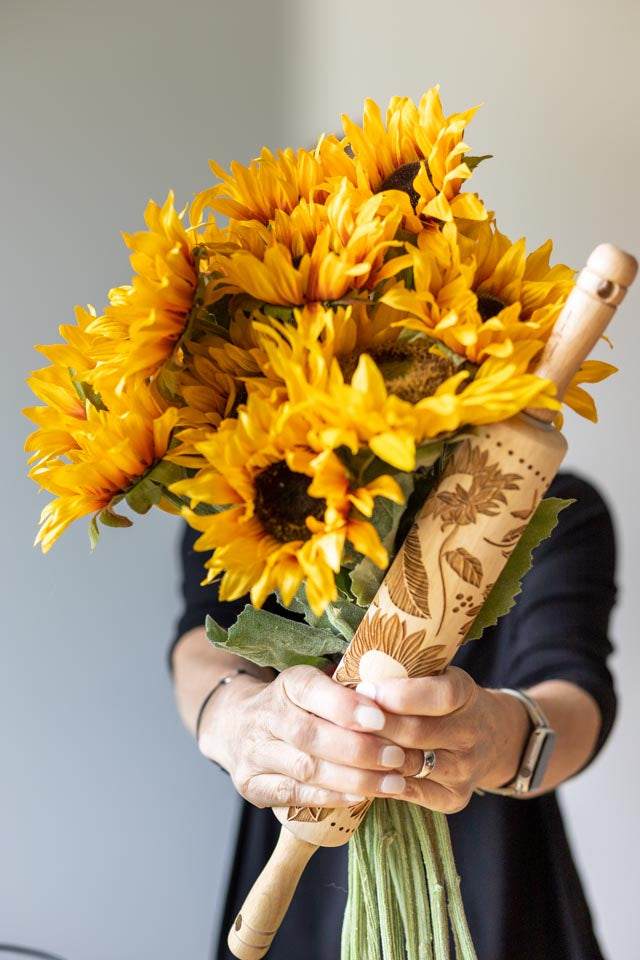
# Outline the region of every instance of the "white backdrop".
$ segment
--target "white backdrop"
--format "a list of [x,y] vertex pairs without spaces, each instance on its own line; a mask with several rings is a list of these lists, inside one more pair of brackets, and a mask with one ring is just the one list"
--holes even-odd
[[[31,943],[75,960],[204,958],[221,901],[234,812],[233,794],[224,778],[202,761],[177,722],[163,657],[177,609],[176,524],[163,516],[143,518],[130,531],[108,531],[91,557],[83,523],[65,535],[45,559],[30,547],[43,501],[25,475],[22,443],[30,427],[17,410],[32,402],[22,377],[39,364],[31,344],[55,341],[57,324],[71,321],[74,303],[104,305],[108,288],[129,280],[130,270],[119,230],[139,230],[148,197],[161,201],[172,186],[180,203],[211,182],[206,160],[249,159],[262,146],[307,145],[320,130],[337,130],[341,110],[357,116],[366,95],[384,103],[394,93],[416,96],[438,81],[447,113],[484,101],[467,134],[474,153],[494,153],[473,180],[505,232],[536,245],[552,234],[557,259],[579,267],[595,243],[609,239],[638,253],[639,88],[635,61],[640,17],[636,0],[612,0],[607,6],[540,0],[527,7],[502,0],[445,5],[423,0],[290,2],[128,0],[0,0],[1,246],[3,343],[2,412],[5,445],[2,578],[4,622],[0,679],[0,941]],[[640,667],[633,601],[638,578],[635,431],[639,291],[634,289],[610,332],[616,348],[598,353],[622,367],[619,376],[595,388],[601,419],[599,427],[567,418],[571,465],[598,482],[612,504],[620,539],[620,603],[614,624],[621,715],[612,740],[594,766],[563,790],[564,806],[603,944],[610,958],[636,960],[640,933],[636,862],[640,852],[636,758],[640,708],[636,690]]]

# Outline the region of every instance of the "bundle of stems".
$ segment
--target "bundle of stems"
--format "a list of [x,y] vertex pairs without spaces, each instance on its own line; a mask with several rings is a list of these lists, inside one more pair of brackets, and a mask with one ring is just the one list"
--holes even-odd
[[349,843],[349,893],[342,933],[341,960],[452,960],[477,960],[467,923],[445,815],[405,801],[379,798],[373,802],[365,819]]

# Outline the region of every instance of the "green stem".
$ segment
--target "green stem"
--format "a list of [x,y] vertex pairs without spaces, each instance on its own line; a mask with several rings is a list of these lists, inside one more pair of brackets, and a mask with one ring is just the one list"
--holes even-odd
[[402,848],[398,851],[400,862],[398,877],[397,899],[403,912],[408,957],[423,960],[433,960],[431,921],[427,884],[421,858],[421,852],[416,840],[406,803],[402,801],[388,800],[386,805],[395,827],[401,839]]
[[450,960],[449,937],[444,876],[441,864],[427,827],[432,812],[413,804],[408,804],[410,814],[414,824],[421,850],[426,872],[432,919],[432,926],[434,942],[434,960]]
[[457,960],[478,960],[468,926],[460,889],[460,877],[456,868],[446,817],[441,813],[433,813],[431,817],[434,833],[445,875],[450,920],[455,942]]
[[378,900],[383,960],[397,960],[404,951],[401,926],[397,913],[393,908],[394,900],[392,894],[390,872],[388,868],[389,856],[389,848],[393,845],[396,838],[395,831],[386,818],[383,804],[375,803],[373,807],[373,829],[370,833],[370,840],[373,840],[374,866]]
[[364,829],[368,821],[372,820],[371,807],[361,827],[357,830],[350,842],[354,847],[354,851],[357,858],[358,871],[366,917],[366,928],[359,930],[359,940],[357,945],[360,949],[360,955],[357,951],[351,960],[358,960],[362,953],[362,945],[366,943],[366,949],[368,953],[368,960],[380,960],[379,918],[377,908],[377,899],[373,874],[371,870],[371,861],[367,854],[367,846],[366,841],[368,829]]

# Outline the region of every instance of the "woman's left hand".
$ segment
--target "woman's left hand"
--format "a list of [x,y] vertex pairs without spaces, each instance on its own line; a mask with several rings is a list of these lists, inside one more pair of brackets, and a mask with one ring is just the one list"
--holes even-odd
[[525,709],[517,699],[500,691],[480,688],[464,670],[450,666],[443,674],[430,677],[382,681],[378,684],[362,683],[357,689],[358,693],[371,697],[386,713],[386,723],[381,735],[406,749],[435,752],[436,763],[428,777],[421,780],[406,774],[406,787],[399,797],[445,813],[457,812],[465,807],[476,787],[498,787],[510,781],[515,775],[528,735],[530,723]]

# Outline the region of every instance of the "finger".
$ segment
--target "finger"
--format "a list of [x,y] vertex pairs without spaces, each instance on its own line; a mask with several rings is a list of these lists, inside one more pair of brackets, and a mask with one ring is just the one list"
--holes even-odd
[[429,677],[404,679],[389,679],[378,684],[360,683],[356,691],[370,698],[386,711],[397,714],[439,717],[451,714],[463,708],[473,696],[475,685],[471,677],[464,671],[454,667],[448,667],[443,674]]
[[472,795],[472,791],[467,785],[461,786],[450,786],[429,778],[425,780],[417,780],[413,778],[407,778],[402,789],[395,794],[396,798],[418,804],[432,810],[448,814],[458,812],[467,805]]
[[312,756],[286,743],[271,740],[261,751],[261,762],[267,770],[282,774],[289,779],[349,796],[353,802],[375,795],[386,795],[397,791],[403,778],[396,773],[365,770],[324,760],[316,756]]
[[402,770],[415,768],[422,755],[421,750],[406,750],[374,734],[349,730],[297,708],[292,716],[292,711],[283,712],[274,718],[270,728],[275,737],[292,745],[305,753],[324,760],[361,769],[376,770],[393,769]]
[[403,792],[400,798],[420,805],[432,810],[448,814],[459,812],[466,807],[472,795],[472,789],[466,785],[457,787],[446,785],[430,778],[426,780],[417,780],[408,778]]
[[245,789],[240,791],[245,798],[258,807],[290,806],[340,808],[352,805],[356,802],[353,798],[349,798],[340,793],[320,788],[313,785],[300,783],[292,778],[270,773],[255,775]]
[[384,728],[385,716],[382,710],[371,702],[370,698],[363,696],[348,688],[336,683],[320,671],[306,667],[292,667],[282,672],[279,677],[282,694],[290,702],[304,710],[344,728],[357,730],[380,731]]
[[[432,771],[428,776],[429,782],[436,782],[448,789],[456,789],[467,785],[469,778],[469,773],[466,763],[462,761],[457,753],[450,750],[440,748],[435,750],[436,760]],[[410,771],[405,774],[408,779],[413,779],[422,771],[424,760],[424,751],[419,751],[419,763],[414,763]]]

